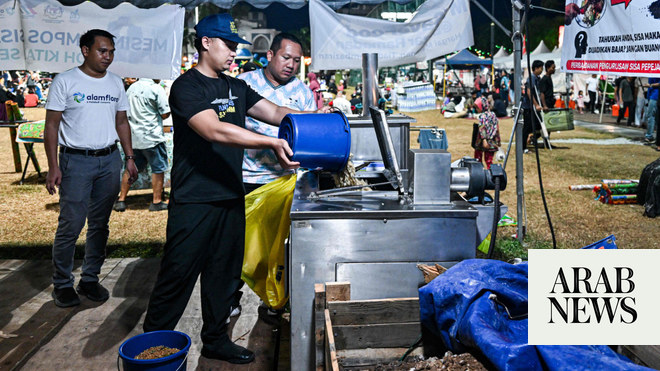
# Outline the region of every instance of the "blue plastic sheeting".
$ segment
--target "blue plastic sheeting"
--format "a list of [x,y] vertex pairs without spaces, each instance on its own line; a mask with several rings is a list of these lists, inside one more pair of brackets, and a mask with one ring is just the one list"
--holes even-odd
[[446,137],[446,133],[444,129],[422,129],[419,134],[418,141],[421,149],[442,149],[446,150],[448,147],[448,141]]
[[[526,316],[527,312],[528,267],[526,263],[515,265],[495,260],[471,259],[457,264],[419,290],[421,323],[442,340],[445,346],[454,353],[470,352],[485,357],[499,370],[651,370],[637,365],[606,346],[536,346],[527,344],[528,321]],[[496,294],[498,303],[489,297]],[[509,309],[512,319],[508,315],[504,305]]]
[[616,244],[616,239],[614,235],[611,235],[603,239],[592,244],[586,246],[581,249],[618,249],[617,245]]

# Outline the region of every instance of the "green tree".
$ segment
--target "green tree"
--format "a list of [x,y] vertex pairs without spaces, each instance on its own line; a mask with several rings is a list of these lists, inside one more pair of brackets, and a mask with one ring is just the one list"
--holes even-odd
[[311,35],[309,27],[302,27],[304,28],[289,32],[298,38],[301,42],[304,56],[311,56]]

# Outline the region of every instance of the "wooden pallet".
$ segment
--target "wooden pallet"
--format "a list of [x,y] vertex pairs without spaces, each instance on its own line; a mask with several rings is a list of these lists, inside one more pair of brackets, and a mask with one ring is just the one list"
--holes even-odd
[[380,364],[386,364],[400,358],[408,348],[420,339],[421,333],[418,298],[406,298],[363,300],[350,300],[350,282],[333,282],[315,285],[315,309],[314,314],[316,349],[316,369],[337,371],[341,369],[363,368]]
[[619,353],[631,359],[634,363],[656,369],[660,369],[660,345],[618,345],[615,350]]

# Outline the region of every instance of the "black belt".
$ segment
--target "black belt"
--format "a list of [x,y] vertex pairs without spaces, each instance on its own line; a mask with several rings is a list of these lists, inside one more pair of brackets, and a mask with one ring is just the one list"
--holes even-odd
[[99,157],[108,155],[115,151],[118,148],[116,144],[114,144],[108,147],[100,149],[78,149],[62,146],[60,146],[60,153],[75,154],[95,157]]

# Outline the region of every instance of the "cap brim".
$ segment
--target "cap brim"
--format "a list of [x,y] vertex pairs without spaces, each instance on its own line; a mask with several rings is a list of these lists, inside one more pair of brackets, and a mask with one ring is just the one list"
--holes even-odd
[[251,43],[237,36],[233,35],[227,35],[225,36],[218,36],[220,37],[227,40],[235,42],[241,44],[245,44],[252,45]]
[[220,38],[241,44],[245,44],[252,45],[251,43],[235,35],[231,34],[224,34],[210,33],[206,34],[197,32],[197,33],[196,37],[200,38],[203,37]]

